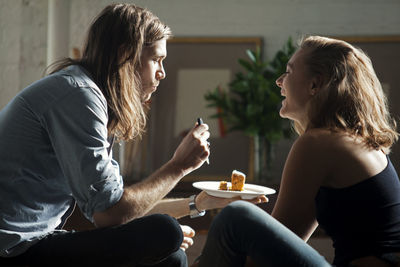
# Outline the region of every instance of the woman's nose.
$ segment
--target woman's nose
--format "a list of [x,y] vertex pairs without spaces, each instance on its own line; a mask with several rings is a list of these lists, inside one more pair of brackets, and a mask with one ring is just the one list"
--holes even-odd
[[276,80],[276,84],[279,88],[280,87],[282,86],[282,82],[283,74]]

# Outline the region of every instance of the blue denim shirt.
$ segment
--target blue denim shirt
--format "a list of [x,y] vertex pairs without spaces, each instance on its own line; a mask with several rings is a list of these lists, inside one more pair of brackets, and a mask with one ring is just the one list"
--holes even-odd
[[103,211],[118,202],[123,193],[123,183],[117,162],[112,159],[111,145],[108,139],[107,125],[108,117],[106,100],[100,90],[82,67],[75,65],[39,80],[21,91],[0,113],[0,257],[14,256],[23,252],[31,245],[47,235],[61,228],[65,220],[72,211],[75,201],[85,216],[91,221],[94,211]]

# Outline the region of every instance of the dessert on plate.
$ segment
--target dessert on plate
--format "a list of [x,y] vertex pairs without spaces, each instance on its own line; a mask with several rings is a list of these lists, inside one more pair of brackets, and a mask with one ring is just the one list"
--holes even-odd
[[222,190],[239,191],[243,191],[245,183],[246,175],[243,173],[239,171],[235,170],[233,170],[231,177],[231,187],[229,187],[227,182],[225,181],[221,181],[219,185],[219,189]]
[[219,185],[219,189],[222,190],[228,190],[228,183],[225,181],[221,181]]

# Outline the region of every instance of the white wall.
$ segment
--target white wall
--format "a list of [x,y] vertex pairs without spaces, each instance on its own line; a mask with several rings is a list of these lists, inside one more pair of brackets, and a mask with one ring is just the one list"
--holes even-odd
[[[2,107],[6,102],[9,99],[18,91],[19,85],[19,80],[15,74],[19,69],[20,41],[20,21],[19,21],[21,10],[19,7],[21,1],[1,1],[0,4],[0,107]],[[13,25],[13,29],[10,27]]]
[[[264,38],[266,56],[270,58],[283,44],[289,36],[296,38],[304,34],[317,34],[334,36],[351,35],[400,35],[400,1],[396,0],[334,0],[205,0],[137,0],[132,2],[150,9],[171,27],[176,36],[260,36]],[[48,0],[0,0],[0,109],[21,89],[42,76],[46,64],[47,34],[47,16]],[[113,2],[106,0],[70,0],[70,48],[81,46],[87,27],[97,13],[107,4]]]
[[[176,36],[262,36],[265,42],[266,53],[269,57],[282,46],[289,36],[298,37],[304,34],[317,34],[334,36],[345,35],[393,35],[400,34],[400,1],[396,0],[302,0],[205,0],[201,1],[195,0],[138,0],[133,2],[140,6],[148,7],[171,27]],[[71,28],[71,45],[78,45],[84,34],[83,30],[102,7],[112,1],[100,0],[72,0],[72,21],[76,22]]]
[[37,0],[33,1],[23,0],[0,0],[0,109],[22,88],[41,77],[46,64],[46,42],[47,20],[47,0]]

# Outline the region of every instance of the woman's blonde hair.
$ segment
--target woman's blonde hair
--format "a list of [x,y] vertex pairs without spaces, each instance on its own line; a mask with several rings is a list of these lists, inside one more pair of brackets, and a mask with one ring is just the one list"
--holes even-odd
[[140,58],[143,48],[152,46],[157,41],[171,37],[171,29],[159,20],[159,18],[146,9],[130,4],[111,4],[104,8],[94,21],[89,29],[81,58],[77,60],[68,58],[58,62],[51,68],[53,73],[70,65],[77,64],[82,66],[91,74],[94,81],[99,87],[107,101],[109,118],[107,127],[110,135],[114,134],[120,139],[129,140],[142,135],[146,125],[146,108],[142,102],[142,92],[139,71],[141,63]]
[[303,39],[300,44],[300,48],[305,50],[305,63],[311,76],[320,78],[320,89],[308,103],[309,124],[305,128],[295,122],[295,130],[301,135],[306,129],[315,128],[325,128],[333,130],[343,130],[353,135],[361,137],[368,146],[377,149],[389,150],[392,145],[398,138],[395,121],[391,116],[388,109],[387,98],[383,92],[381,84],[376,75],[369,57],[360,49],[356,48],[344,41],[318,36],[311,36]]

